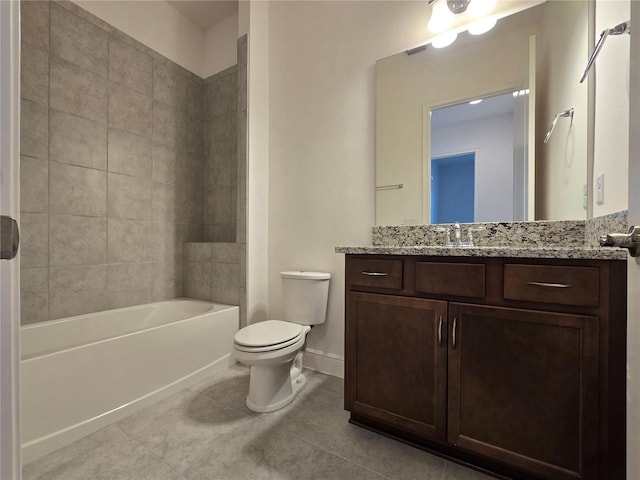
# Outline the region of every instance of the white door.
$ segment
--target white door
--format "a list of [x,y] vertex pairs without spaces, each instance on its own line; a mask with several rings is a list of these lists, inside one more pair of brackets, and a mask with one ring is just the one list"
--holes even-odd
[[[12,260],[0,260],[0,480],[19,480],[21,476],[20,448],[19,381],[19,256]],[[19,1],[0,1],[0,214],[19,219],[19,90],[20,86],[19,61]]]
[[[640,320],[640,258],[630,258],[628,262],[628,303],[627,392],[627,480],[640,480]],[[629,127],[630,131],[629,164],[629,225],[640,225],[640,28],[632,28],[640,25],[640,3],[631,1],[631,26],[632,24],[630,63],[630,116]]]

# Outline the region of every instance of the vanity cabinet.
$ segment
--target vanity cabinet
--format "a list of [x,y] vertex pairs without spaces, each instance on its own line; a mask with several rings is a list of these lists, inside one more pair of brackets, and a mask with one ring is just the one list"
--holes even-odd
[[346,255],[345,408],[350,411],[352,422],[455,458],[507,479],[624,479],[625,459],[626,263],[620,261]]
[[349,296],[347,333],[348,348],[354,355],[352,366],[355,385],[347,390],[348,403],[353,411],[427,438],[438,440],[446,440],[446,380],[447,354],[444,345],[444,333],[447,303],[442,301],[361,293],[354,293]]

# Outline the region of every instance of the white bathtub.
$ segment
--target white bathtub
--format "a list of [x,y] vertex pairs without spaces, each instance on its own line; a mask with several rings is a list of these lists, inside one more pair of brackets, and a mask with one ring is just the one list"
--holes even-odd
[[239,307],[185,299],[168,301],[101,312],[21,327],[21,398],[23,463],[27,463],[120,419],[143,407],[180,390],[233,363],[231,355],[234,335],[239,325]]

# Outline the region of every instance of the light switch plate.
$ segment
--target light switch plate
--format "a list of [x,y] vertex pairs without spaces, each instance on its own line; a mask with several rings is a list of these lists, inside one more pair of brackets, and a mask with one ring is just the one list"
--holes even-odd
[[596,190],[595,194],[596,198],[596,203],[601,206],[604,202],[604,174],[602,174],[596,178]]

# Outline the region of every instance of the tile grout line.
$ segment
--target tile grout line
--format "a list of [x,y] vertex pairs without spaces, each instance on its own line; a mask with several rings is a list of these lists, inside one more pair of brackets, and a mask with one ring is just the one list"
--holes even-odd
[[[145,451],[154,458],[161,464],[165,466],[177,474],[178,474],[181,479],[184,478],[181,472],[168,463],[161,457],[157,455],[147,447],[147,445],[139,440],[135,437],[130,434],[125,430],[118,425],[119,422],[112,424],[119,430],[128,438],[134,442],[138,445]],[[131,414],[135,416],[135,413]]]
[[395,479],[386,476],[381,473],[374,470],[364,465],[358,463],[352,460],[337,453],[327,449],[308,440],[303,438],[298,435],[293,435],[295,438],[323,451],[331,455],[341,459],[351,464],[363,469],[376,475],[386,480],[393,480]]

